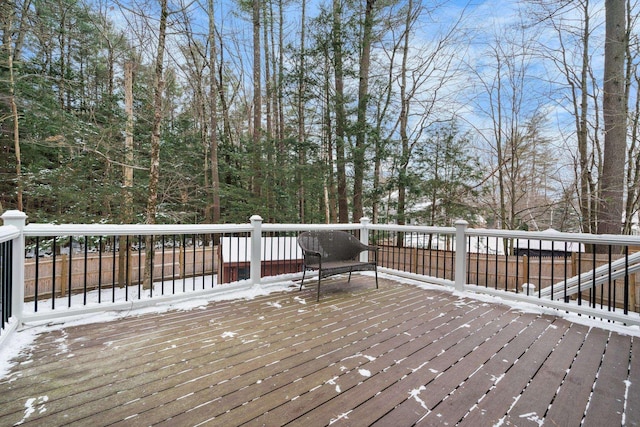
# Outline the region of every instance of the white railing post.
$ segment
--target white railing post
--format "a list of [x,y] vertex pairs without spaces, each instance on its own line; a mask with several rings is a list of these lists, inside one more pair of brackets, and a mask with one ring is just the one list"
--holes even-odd
[[24,230],[26,223],[27,215],[21,211],[15,210],[8,210],[1,217],[5,226],[12,226],[16,228],[20,231],[20,237],[13,239],[12,252],[12,298],[11,302],[12,308],[12,317],[15,317],[20,324],[23,318],[24,298],[24,279],[25,253]]
[[262,230],[261,232],[263,218],[258,215],[254,215],[250,218],[251,224],[253,229],[251,233],[250,268],[250,277],[251,283],[255,286],[261,283],[261,246]]
[[468,226],[468,222],[464,220],[457,220],[455,223],[456,230],[455,263],[455,277],[454,286],[457,291],[463,291],[466,280],[466,261],[467,249],[465,232]]
[[[359,220],[362,226],[360,234],[360,241],[365,245],[369,245],[369,234],[368,225],[370,224],[370,220],[368,217],[364,217]],[[368,251],[363,251],[360,255],[360,262],[368,262]]]

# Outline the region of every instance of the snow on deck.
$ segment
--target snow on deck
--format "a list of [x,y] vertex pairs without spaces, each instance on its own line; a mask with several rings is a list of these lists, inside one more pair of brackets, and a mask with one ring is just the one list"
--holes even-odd
[[386,426],[429,425],[503,426],[574,425],[635,425],[640,423],[640,348],[637,337],[575,323],[562,318],[462,296],[443,289],[425,289],[380,278],[380,290],[373,289],[371,275],[356,275],[347,286],[345,277],[324,280],[323,299],[316,304],[314,287],[232,301],[214,301],[191,308],[130,316],[110,322],[64,326],[48,329],[14,360],[15,364],[0,381],[0,425],[202,425],[281,425],[316,426],[375,425]]

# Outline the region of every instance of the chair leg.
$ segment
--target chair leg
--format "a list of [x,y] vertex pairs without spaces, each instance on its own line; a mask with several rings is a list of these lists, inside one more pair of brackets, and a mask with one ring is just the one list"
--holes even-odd
[[378,288],[378,278],[377,267],[376,265],[375,272],[376,288],[377,290]]
[[317,302],[319,302],[320,296],[320,287],[321,277],[320,270],[318,274],[317,292]]
[[303,285],[305,276],[306,274],[306,268],[303,268],[303,275],[301,283],[299,290],[302,290]]
[[350,282],[351,276],[352,271],[350,269],[348,279],[348,284]]

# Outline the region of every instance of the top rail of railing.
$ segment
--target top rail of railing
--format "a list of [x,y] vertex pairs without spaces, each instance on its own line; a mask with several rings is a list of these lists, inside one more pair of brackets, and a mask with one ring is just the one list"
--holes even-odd
[[456,234],[456,227],[444,227],[426,226],[408,225],[386,224],[371,224],[366,226],[367,229],[383,231],[415,232],[423,233],[427,234],[431,233],[436,234]]
[[160,235],[183,234],[199,234],[220,233],[249,232],[254,228],[249,224],[224,224],[220,225],[208,224],[156,224],[152,225],[148,224],[123,224],[119,225],[107,224],[63,224],[59,225],[45,224],[28,224],[24,230],[24,235],[28,237],[46,237],[67,235],[78,236],[88,235],[95,236]]
[[466,236],[498,237],[508,239],[537,240],[564,242],[571,242],[600,245],[627,246],[636,246],[640,245],[640,236],[624,235],[615,235],[605,234],[599,235],[580,233],[573,233],[554,231],[534,231],[506,230],[473,228],[468,228],[465,232]]
[[[24,235],[28,237],[38,236],[42,237],[68,235],[78,236],[87,235],[121,236],[134,235],[157,235],[250,232],[254,228],[249,224],[85,224],[28,224],[24,230]],[[640,246],[640,236],[622,235],[599,235],[553,231],[530,231],[469,228],[464,232],[466,236],[483,237],[497,237],[505,239],[540,240],[562,242],[571,242],[600,245],[629,246]],[[431,233],[454,235],[456,231],[455,227],[440,227],[409,225],[383,224],[370,224],[364,225],[360,223],[338,224],[281,224],[263,223],[262,230],[268,232],[294,232],[298,231],[330,229],[337,230],[359,230],[364,229],[384,231]],[[12,239],[20,235],[19,230],[10,226],[2,226],[0,230],[0,242]]]
[[12,240],[21,236],[20,230],[13,226],[0,226],[0,243],[6,242]]
[[263,231],[274,232],[278,231],[282,232],[297,231],[328,230],[355,230],[364,229],[363,225],[359,223],[337,224],[281,224],[265,223],[261,226]]

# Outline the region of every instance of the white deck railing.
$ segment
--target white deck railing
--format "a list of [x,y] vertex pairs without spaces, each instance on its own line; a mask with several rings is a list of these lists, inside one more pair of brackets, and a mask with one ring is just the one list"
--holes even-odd
[[[7,211],[2,217],[5,226],[0,227],[1,264],[3,321],[0,340],[21,324],[92,312],[121,310],[189,298],[208,296],[256,287],[267,287],[274,283],[301,278],[301,271],[281,273],[282,266],[275,267],[275,276],[267,272],[266,264],[280,262],[277,249],[265,250],[265,236],[287,236],[293,243],[298,232],[317,229],[340,229],[358,233],[362,242],[380,246],[380,272],[442,285],[457,291],[483,293],[628,324],[639,325],[640,283],[635,273],[640,270],[638,256],[629,253],[640,247],[640,236],[600,236],[582,234],[469,229],[466,222],[460,221],[453,227],[426,227],[371,224],[367,218],[356,224],[264,224],[259,216],[253,216],[249,224],[210,225],[76,225],[26,224],[26,215],[17,211]],[[229,284],[216,283],[224,261],[222,253],[215,243],[223,235],[245,240],[246,254],[236,256],[236,270],[248,269],[248,279],[237,277]],[[160,270],[150,290],[142,292],[142,251],[131,256],[131,246],[142,250],[143,238],[152,236],[161,265],[151,265]],[[116,273],[117,239],[126,237],[129,249],[127,263],[139,263],[137,269],[127,264],[127,275],[137,270],[137,283],[129,278],[123,292],[124,300],[116,298]],[[26,252],[35,255],[35,294],[25,295],[26,280],[34,282],[31,273],[25,278]],[[88,261],[97,259],[99,267],[98,285],[87,285]],[[59,271],[46,280],[43,273],[45,260],[66,273],[63,280]],[[596,255],[584,250],[585,244],[606,249],[604,255]],[[71,283],[78,274],[84,274],[84,286],[79,290]],[[299,260],[289,260],[288,270],[300,267]],[[69,251],[63,262],[55,257],[63,249]],[[87,294],[98,292],[98,302],[88,301]],[[51,281],[48,295],[39,282]],[[102,271],[106,259],[113,269],[110,273]],[[168,282],[172,284],[171,291],[164,292]],[[165,269],[167,262],[171,271],[167,276]],[[56,298],[63,298],[65,302],[56,304]],[[519,248],[520,255],[516,257],[514,248]],[[166,261],[165,250],[171,253]],[[270,259],[263,259],[268,252]]]

